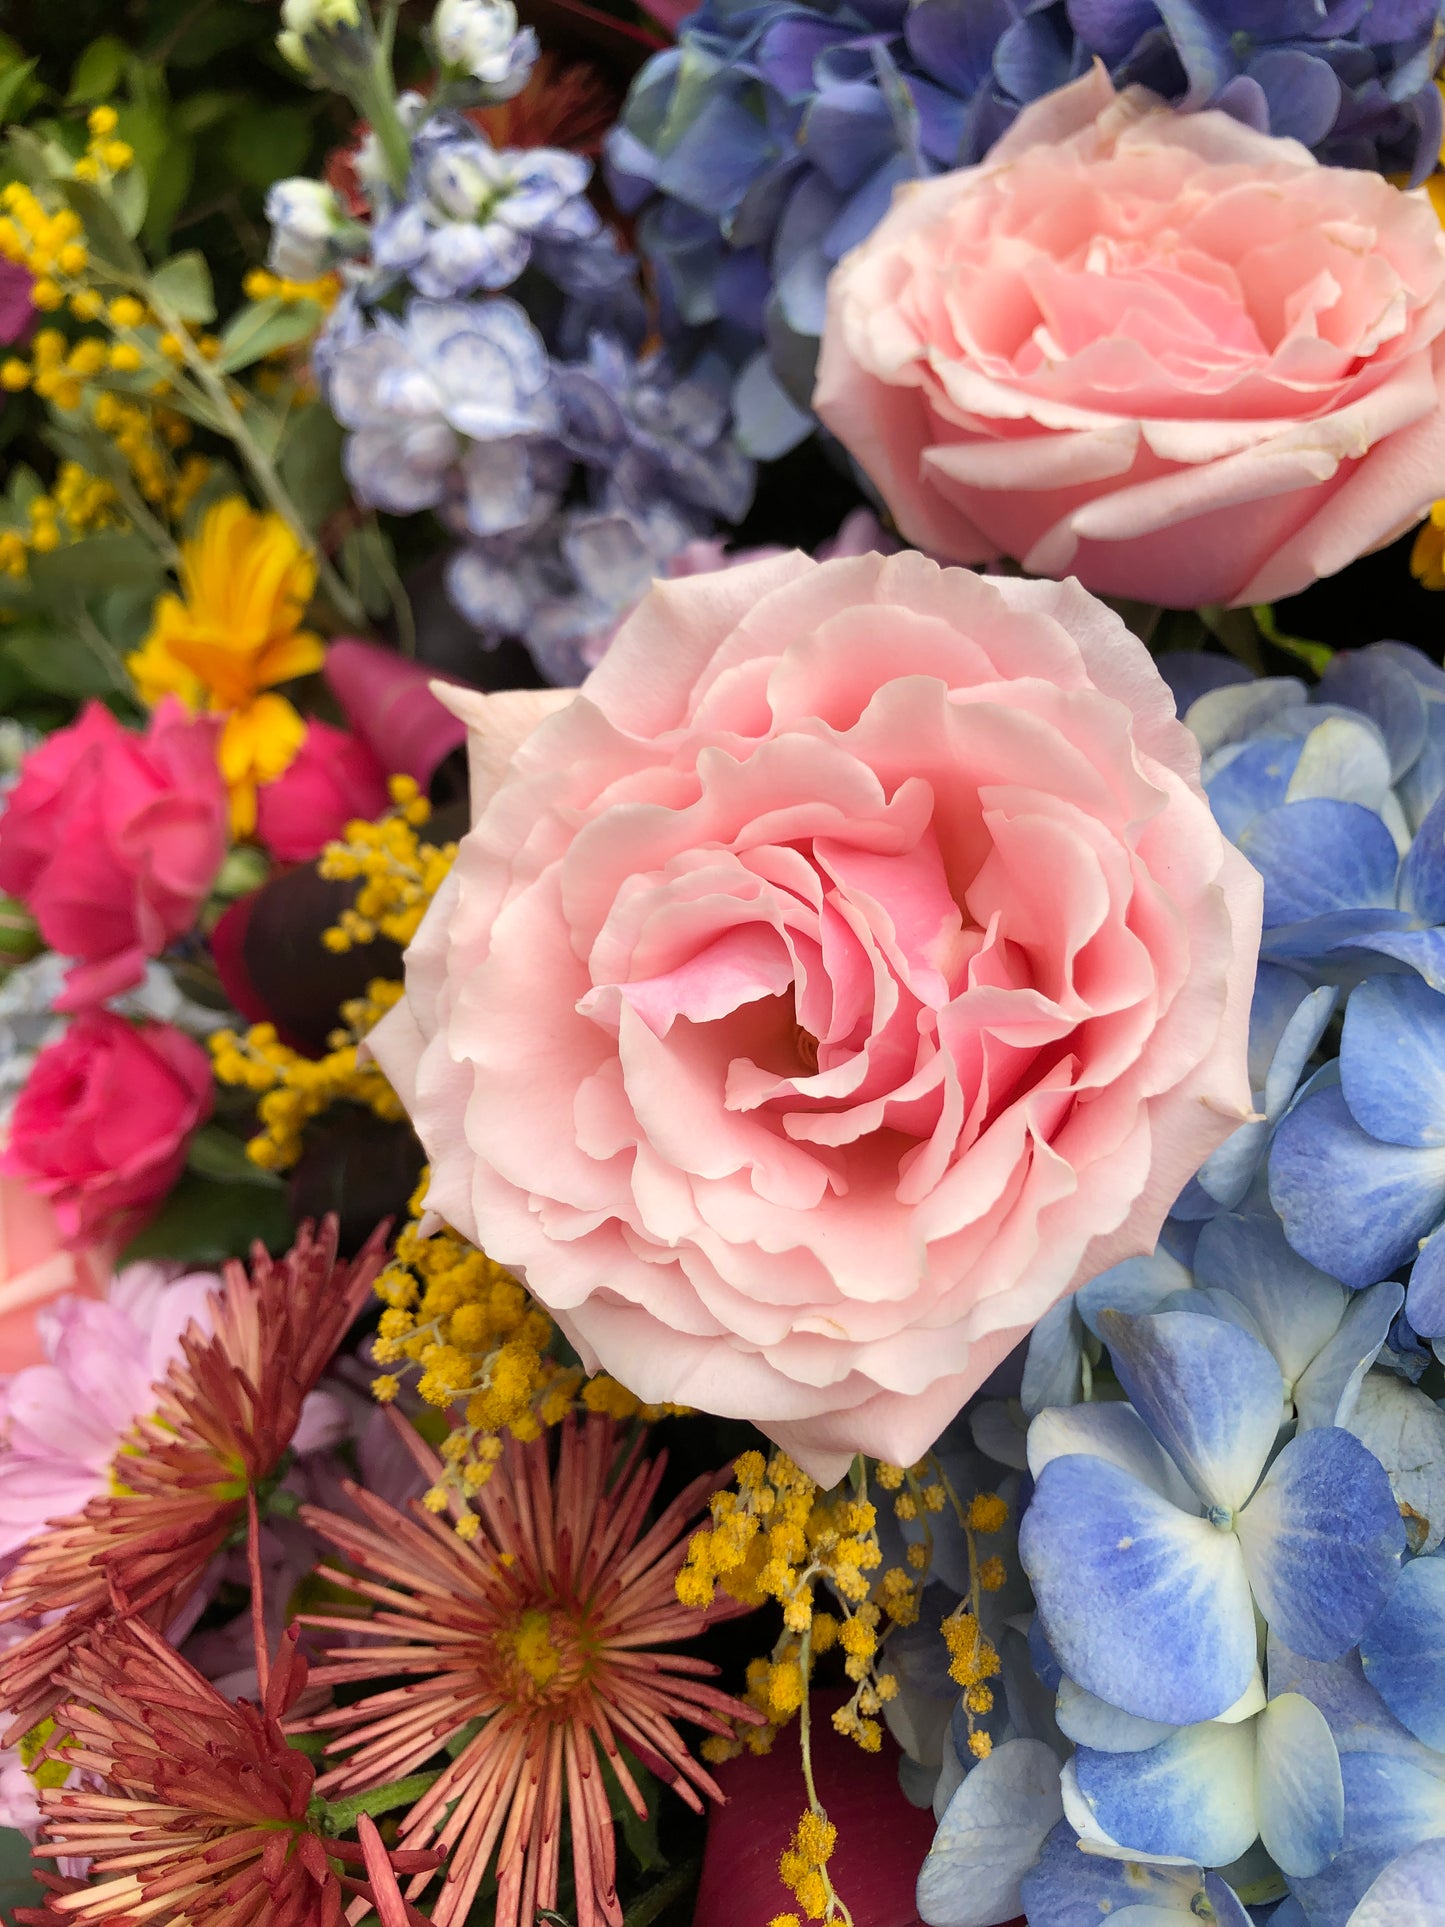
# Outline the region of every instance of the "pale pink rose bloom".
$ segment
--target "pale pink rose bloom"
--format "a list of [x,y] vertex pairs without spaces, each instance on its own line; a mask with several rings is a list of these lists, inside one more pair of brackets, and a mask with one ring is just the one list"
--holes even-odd
[[640,1396],[754,1420],[817,1477],[835,1479],[855,1450],[913,1463],[1004,1355],[1060,1296],[1114,1262],[1147,1251],[1184,1180],[1251,1109],[1244,1048],[1261,904],[1258,878],[1217,829],[1198,783],[1198,753],[1144,647],[1078,584],[982,578],[911,553],[816,562],[795,554],[654,587],[579,692],[443,693],[471,725],[473,827],[407,958],[407,996],[371,1035],[376,1056],[406,1103],[429,1155],[434,1212],[527,1279],[591,1368],[602,1365]]
[[1027,109],[980,165],[900,190],[886,219],[833,273],[814,406],[879,488],[907,540],[948,560],[976,562],[1009,555],[1034,574],[1076,575],[1093,591],[1181,607],[1273,601],[1335,571],[1409,527],[1445,489],[1445,242],[1430,202],[1367,171],[1320,166],[1300,144],[1254,132],[1219,111],[1182,116],[1137,87],[1118,95],[1099,69]]

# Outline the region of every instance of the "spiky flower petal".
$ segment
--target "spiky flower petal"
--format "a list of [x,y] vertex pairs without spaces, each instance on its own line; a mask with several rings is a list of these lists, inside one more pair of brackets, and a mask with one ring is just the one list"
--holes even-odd
[[[410,1519],[357,1488],[349,1491],[367,1524],[306,1507],[304,1521],[344,1555],[351,1570],[322,1570],[375,1604],[371,1618],[315,1617],[307,1623],[345,1631],[351,1643],[314,1669],[316,1682],[335,1686],[388,1676],[408,1682],[317,1716],[308,1726],[340,1735],[330,1749],[351,1756],[319,1783],[325,1793],[349,1793],[397,1780],[429,1761],[455,1736],[465,1735],[458,1751],[401,1827],[403,1847],[441,1845],[448,1852],[448,1871],[433,1908],[434,1927],[459,1927],[495,1855],[497,1871],[496,1927],[530,1927],[537,1912],[557,1906],[563,1808],[570,1814],[578,1927],[617,1927],[622,1918],[615,1887],[615,1847],[603,1762],[639,1814],[647,1812],[623,1748],[697,1808],[718,1789],[675,1730],[678,1717],[723,1734],[747,1709],[702,1680],[717,1669],[696,1658],[653,1650],[701,1630],[702,1615],[678,1603],[674,1588],[689,1526],[716,1481],[696,1480],[646,1528],[665,1462],[643,1458],[641,1439],[619,1460],[618,1430],[610,1420],[593,1416],[559,1427],[554,1468],[551,1438],[509,1443],[477,1500],[481,1528],[468,1540],[418,1506]],[[441,1475],[441,1462],[405,1427],[433,1484]]]
[[186,1927],[342,1927],[349,1897],[365,1897],[386,1927],[424,1927],[423,1918],[402,1899],[396,1876],[434,1865],[434,1854],[385,1854],[369,1820],[362,1819],[360,1845],[326,1838],[313,1815],[314,1765],[288,1744],[280,1722],[294,1707],[307,1679],[294,1628],[283,1641],[259,1705],[228,1702],[144,1622],[132,1619],[72,1647],[63,1665],[57,1729],[66,1735],[63,1758],[84,1775],[80,1785],[42,1790],[42,1858],[90,1858],[90,1880],[50,1894],[45,1911],[20,1911],[21,1926],[181,1923]]
[[385,1234],[379,1230],[353,1264],[337,1263],[337,1222],[329,1218],[318,1233],[305,1225],[290,1253],[274,1260],[257,1245],[249,1270],[234,1262],[226,1268],[224,1292],[213,1299],[213,1329],[208,1337],[193,1325],[156,1392],[154,1410],[121,1446],[116,1462],[124,1487],[93,1497],[81,1512],[59,1521],[29,1544],[4,1582],[0,1620],[46,1617],[49,1622],[0,1656],[0,1703],[18,1715],[11,1732],[26,1730],[53,1708],[57,1690],[51,1683],[66,1651],[102,1614],[143,1615],[152,1625],[167,1627],[190,1600],[212,1559],[241,1533],[249,1493],[262,1493],[280,1471],[304,1404],[364,1303],[382,1262]]

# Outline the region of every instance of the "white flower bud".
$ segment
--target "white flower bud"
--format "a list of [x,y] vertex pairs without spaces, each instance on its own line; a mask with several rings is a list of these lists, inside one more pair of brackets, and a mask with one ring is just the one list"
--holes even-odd
[[454,75],[471,77],[500,98],[521,90],[535,60],[535,37],[529,33],[519,36],[518,17],[512,0],[439,0],[431,25],[431,38],[439,64]]
[[334,242],[345,220],[344,210],[330,186],[308,178],[300,177],[274,182],[268,192],[265,211],[272,227],[269,263],[272,272],[292,281],[312,280],[330,266]]

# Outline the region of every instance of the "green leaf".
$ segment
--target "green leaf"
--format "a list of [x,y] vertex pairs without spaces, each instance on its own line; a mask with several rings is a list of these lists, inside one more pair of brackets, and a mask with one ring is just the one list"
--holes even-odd
[[245,1257],[256,1238],[274,1252],[285,1250],[295,1233],[284,1192],[247,1184],[224,1184],[186,1172],[149,1225],[126,1248],[121,1263],[144,1258],[169,1258],[191,1265],[217,1265],[232,1257]]
[[[157,99],[142,101],[138,100],[118,107],[117,137],[131,146],[134,151],[136,164],[149,179],[165,154],[170,135],[164,103]],[[140,76],[145,77],[145,68],[140,68]]]
[[101,263],[131,275],[143,275],[147,264],[132,238],[133,231],[122,219],[109,194],[89,183],[64,179],[60,184],[62,194],[84,223],[88,245]]
[[35,1876],[30,1843],[25,1835],[14,1829],[4,1828],[0,1830],[0,1900],[8,1912],[18,1906],[38,1906],[44,1903],[44,1892]]
[[149,198],[149,187],[147,174],[141,166],[133,166],[114,180],[110,190],[111,199],[117,218],[126,234],[133,238],[138,235],[145,221]]
[[308,300],[288,303],[274,297],[247,305],[238,311],[221,335],[221,352],[214,365],[222,372],[229,373],[250,365],[276,349],[293,345],[308,339],[317,331],[323,318],[319,304]]
[[175,256],[161,265],[152,276],[152,286],[156,294],[181,320],[203,324],[214,321],[216,310],[211,277],[205,258],[197,251],[191,250]]
[[252,42],[266,40],[275,30],[274,12],[248,4],[226,4],[226,0],[205,0],[204,4],[191,6],[185,26],[175,38],[169,53],[170,64],[182,68],[200,66],[218,55]]
[[200,91],[177,102],[172,111],[172,125],[182,133],[193,136],[207,131],[232,114],[242,105],[248,96],[239,92],[207,89]]
[[66,608],[92,593],[123,588],[159,587],[164,575],[162,563],[148,542],[140,535],[105,531],[46,554],[31,557],[30,580],[37,597],[49,607]]
[[13,126],[8,130],[6,142],[7,156],[11,169],[32,187],[39,188],[47,186],[52,178],[53,144],[48,144],[34,133],[24,128]]
[[195,155],[194,143],[189,137],[173,133],[164,154],[150,175],[149,197],[141,235],[148,249],[154,253],[164,250],[174,222],[185,204],[194,177]]
[[242,1140],[212,1122],[199,1130],[190,1142],[187,1158],[188,1168],[201,1177],[222,1183],[254,1185],[273,1190],[282,1189],[282,1180],[275,1174],[260,1167],[249,1158]]
[[342,544],[338,558],[343,577],[369,616],[378,618],[390,610],[395,570],[395,564],[388,538],[373,518],[352,529]]
[[301,173],[310,155],[312,138],[312,116],[307,106],[301,104],[269,105],[251,104],[228,124],[219,152],[229,175],[254,187],[266,188],[276,180]]
[[0,633],[0,658],[19,672],[33,689],[78,700],[114,690],[116,669],[74,629],[56,626],[42,618],[26,618],[6,626]]
[[102,101],[114,93],[120,81],[128,56],[128,49],[124,41],[112,34],[104,34],[90,43],[81,53],[74,68],[66,105],[74,106]]
[[0,123],[21,117],[40,97],[40,90],[32,84],[32,77],[38,64],[38,59],[32,59],[10,66],[0,73]]
[[341,463],[344,432],[324,403],[315,402],[293,411],[286,432],[279,461],[281,479],[308,528],[314,532],[347,500],[348,490]]

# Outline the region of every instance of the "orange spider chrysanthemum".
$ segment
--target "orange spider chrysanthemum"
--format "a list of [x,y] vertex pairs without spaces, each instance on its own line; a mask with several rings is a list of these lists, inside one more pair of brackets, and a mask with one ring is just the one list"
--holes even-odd
[[304,1403],[364,1304],[384,1258],[385,1232],[379,1229],[353,1264],[337,1263],[337,1221],[328,1219],[318,1234],[305,1225],[288,1255],[274,1260],[258,1245],[248,1270],[234,1260],[225,1271],[225,1290],[214,1299],[214,1330],[206,1337],[192,1326],[165,1378],[155,1388],[155,1409],[121,1445],[115,1464],[124,1484],[90,1500],[82,1512],[56,1522],[28,1543],[1,1588],[0,1620],[48,1617],[49,1622],[0,1655],[0,1703],[18,1715],[9,1733],[27,1730],[49,1711],[59,1695],[53,1680],[75,1640],[102,1616],[140,1614],[164,1628],[189,1601],[212,1558],[240,1533],[250,1496],[262,1492],[280,1471]]
[[126,662],[143,700],[153,705],[170,693],[194,709],[226,714],[218,752],[221,769],[231,794],[233,832],[248,836],[255,827],[257,785],[277,779],[294,759],[305,737],[305,721],[288,700],[271,692],[274,686],[320,669],[325,653],[321,638],[300,626],[316,585],[316,558],[277,514],[254,512],[241,497],[232,495],[208,510],[197,535],[183,546],[180,565],[181,595],[164,595],[156,602],[150,634]]
[[66,1736],[60,1758],[85,1776],[79,1785],[42,1789],[42,1857],[90,1859],[89,1881],[58,1883],[44,1910],[20,1910],[22,1927],[155,1922],[184,1923],[184,1927],[342,1927],[352,1895],[368,1901],[384,1927],[427,1927],[424,1918],[403,1900],[396,1877],[434,1866],[434,1853],[387,1854],[370,1819],[361,1818],[359,1846],[324,1835],[312,1814],[315,1766],[289,1745],[281,1724],[304,1688],[307,1669],[290,1632],[263,1682],[262,1704],[230,1703],[150,1628],[132,1620],[72,1649],[59,1678],[65,1694],[56,1723]]
[[[689,1526],[715,1482],[698,1479],[645,1529],[664,1463],[642,1458],[640,1439],[618,1464],[618,1431],[611,1421],[591,1416],[562,1424],[553,1468],[551,1438],[509,1443],[477,1500],[481,1528],[469,1541],[417,1506],[409,1519],[373,1495],[349,1489],[367,1524],[304,1507],[304,1522],[339,1549],[356,1571],[322,1570],[376,1604],[371,1619],[313,1616],[306,1623],[346,1631],[351,1642],[313,1670],[318,1685],[400,1676],[409,1682],[314,1717],[307,1729],[340,1734],[329,1750],[351,1755],[319,1783],[330,1796],[402,1779],[480,1721],[402,1825],[401,1846],[446,1848],[448,1869],[431,1911],[435,1927],[459,1927],[495,1855],[497,1872],[496,1927],[529,1927],[539,1911],[557,1906],[563,1805],[570,1816],[578,1927],[619,1927],[613,1830],[602,1761],[640,1815],[647,1811],[621,1749],[627,1748],[696,1808],[719,1791],[673,1725],[680,1718],[720,1734],[753,1714],[702,1679],[717,1670],[703,1660],[654,1649],[697,1633],[704,1622],[695,1609],[680,1606],[673,1589]],[[440,1461],[403,1427],[429,1478],[440,1477]]]

